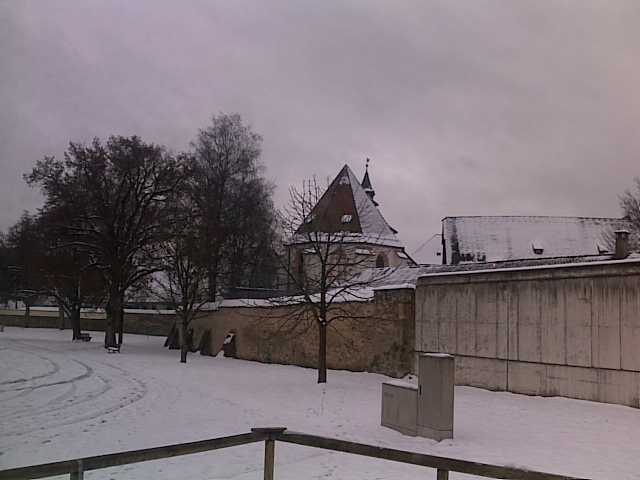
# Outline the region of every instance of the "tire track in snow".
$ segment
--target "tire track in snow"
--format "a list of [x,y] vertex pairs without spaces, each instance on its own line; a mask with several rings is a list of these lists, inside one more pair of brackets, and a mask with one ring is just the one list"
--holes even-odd
[[30,390],[30,391],[51,386],[62,385],[87,378],[89,378],[93,373],[93,369],[85,363],[78,360],[72,359],[71,361],[81,365],[86,370],[81,374],[76,376],[69,379],[65,379],[49,383],[39,384],[32,386],[27,386],[14,389],[0,390],[0,393],[17,392],[26,390]]
[[60,366],[55,362],[48,358],[37,354],[20,349],[8,347],[1,349],[4,350],[10,350],[17,351],[22,353],[26,353],[44,360],[52,365],[51,369],[44,373],[40,374],[30,377],[4,381],[0,382],[0,385],[6,385],[25,382],[35,380],[49,376],[55,374],[60,370]]
[[[69,390],[49,400],[35,408],[7,409],[3,413],[3,439],[13,437],[15,443],[16,438],[31,433],[88,421],[113,413],[142,399],[148,392],[147,385],[141,380],[130,375],[126,370],[106,362],[96,362],[94,368],[86,363],[75,359],[71,359],[67,361],[83,366],[83,372],[70,378],[24,387],[4,390],[0,393],[16,391],[21,395],[28,395],[38,390],[66,385],[70,386]],[[117,373],[109,378],[96,373],[95,368],[107,367]],[[77,395],[92,380],[98,380],[101,386]],[[58,364],[54,360],[47,358],[50,362]],[[29,443],[28,439],[18,443]],[[61,353],[48,350],[57,355]],[[66,399],[67,403],[59,404]],[[7,419],[11,425],[5,424]],[[81,414],[76,411],[81,408]],[[25,419],[29,420],[25,426]],[[90,403],[96,402],[97,406]]]

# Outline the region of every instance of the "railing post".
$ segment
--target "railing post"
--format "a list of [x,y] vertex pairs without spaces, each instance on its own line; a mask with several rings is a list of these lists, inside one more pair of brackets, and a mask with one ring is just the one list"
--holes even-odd
[[265,442],[264,465],[264,480],[274,480],[275,442],[279,434],[283,433],[287,429],[284,427],[274,427],[272,428],[252,428],[252,432],[255,433],[266,435]]
[[275,440],[271,439],[267,439],[265,442],[264,467],[264,480],[274,480],[274,471],[275,449]]
[[437,469],[437,480],[448,480],[449,478],[449,470]]
[[75,472],[71,472],[70,475],[70,480],[83,480],[84,477],[84,473],[83,464],[82,460],[78,460],[77,463],[77,468]]

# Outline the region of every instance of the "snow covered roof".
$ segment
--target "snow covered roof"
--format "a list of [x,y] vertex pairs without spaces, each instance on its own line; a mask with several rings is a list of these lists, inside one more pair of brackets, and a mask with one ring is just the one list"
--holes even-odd
[[443,263],[442,246],[442,234],[434,234],[421,244],[415,251],[411,253],[411,257],[421,265],[439,265]]
[[447,264],[508,261],[508,260],[598,255],[612,252],[612,234],[616,230],[630,227],[626,219],[613,218],[526,216],[462,216],[462,217],[445,217],[442,222],[445,248],[445,259]]
[[614,259],[612,255],[604,255],[573,257],[567,257],[532,259],[487,263],[469,263],[454,265],[450,265],[422,267],[419,273],[419,278],[453,275],[484,273],[491,273],[511,271],[525,271],[587,266],[600,266],[622,264],[635,264],[640,263],[640,254],[631,254],[623,259]]
[[304,233],[311,232],[331,233],[342,232],[349,234],[347,241],[402,247],[401,243],[397,236],[397,231],[390,226],[349,167],[345,165],[322,196],[312,211],[308,221],[298,227],[296,234],[301,238],[294,239],[294,243],[304,243]]

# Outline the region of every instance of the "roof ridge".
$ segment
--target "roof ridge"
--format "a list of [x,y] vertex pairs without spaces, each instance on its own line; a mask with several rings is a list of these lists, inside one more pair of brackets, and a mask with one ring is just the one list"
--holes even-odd
[[459,215],[455,216],[446,216],[442,218],[442,220],[458,218],[487,218],[491,219],[498,218],[532,218],[549,219],[553,218],[562,219],[582,219],[605,220],[625,220],[625,217],[605,217],[583,216],[564,216],[560,215],[556,216],[552,215]]

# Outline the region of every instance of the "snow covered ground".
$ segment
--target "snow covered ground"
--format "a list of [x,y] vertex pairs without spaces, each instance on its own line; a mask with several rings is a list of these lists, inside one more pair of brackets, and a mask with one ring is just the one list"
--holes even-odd
[[[186,366],[178,363],[178,352],[163,349],[163,338],[127,335],[122,354],[106,354],[100,344],[101,334],[96,333],[91,343],[70,343],[70,331],[7,328],[0,335],[0,469],[64,459],[203,439],[244,432],[255,426],[285,426],[294,430],[409,450],[598,479],[640,479],[640,411],[631,408],[558,398],[539,398],[460,387],[456,388],[455,439],[438,443],[425,439],[408,437],[380,426],[380,384],[388,377],[372,374],[331,371],[326,387],[315,384],[315,370],[193,355]],[[130,465],[87,473],[85,479],[199,479],[228,478],[243,480],[262,478],[262,443],[195,455]],[[276,478],[281,479],[324,478],[370,479],[436,478],[432,470],[298,446],[276,444]],[[473,478],[465,475],[451,475],[453,479]]]

